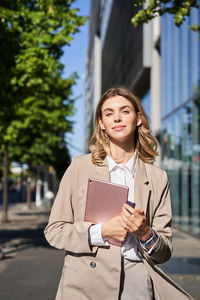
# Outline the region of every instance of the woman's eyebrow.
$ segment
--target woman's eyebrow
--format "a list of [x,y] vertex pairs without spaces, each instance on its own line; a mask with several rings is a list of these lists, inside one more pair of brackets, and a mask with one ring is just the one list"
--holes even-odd
[[[126,105],[121,107],[120,106],[120,110],[122,110],[126,108],[130,108],[131,110],[132,107],[128,105]],[[103,112],[108,111],[113,111],[113,109],[111,108],[105,108],[103,111]]]
[[108,111],[113,111],[113,109],[111,108],[105,108],[103,111],[103,112]]
[[132,106],[126,105],[119,108],[122,110],[126,108],[132,108]]

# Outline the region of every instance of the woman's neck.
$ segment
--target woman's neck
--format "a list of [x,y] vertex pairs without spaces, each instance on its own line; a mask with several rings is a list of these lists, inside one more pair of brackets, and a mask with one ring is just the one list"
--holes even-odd
[[133,156],[135,151],[134,145],[118,145],[111,143],[110,144],[110,148],[111,156],[116,163],[121,164],[127,163]]

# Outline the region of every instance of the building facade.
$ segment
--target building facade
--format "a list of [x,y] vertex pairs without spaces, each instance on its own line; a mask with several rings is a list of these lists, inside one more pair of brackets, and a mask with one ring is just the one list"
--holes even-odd
[[140,98],[151,121],[151,127],[154,134],[160,142],[160,159],[155,162],[167,171],[170,183],[174,225],[193,234],[200,235],[200,116],[199,111],[200,107],[200,42],[198,34],[189,29],[189,24],[200,24],[200,9],[193,9],[191,15],[179,29],[174,25],[173,16],[165,15],[152,21],[148,24],[134,28],[130,21],[131,17],[136,13],[133,0],[93,0],[91,7],[90,42],[88,56],[86,87],[87,92],[86,107],[86,130],[88,134],[86,138],[86,145],[92,132],[95,107],[102,93],[111,86],[124,85]]
[[161,137],[162,159],[162,165],[167,171],[169,178],[172,198],[173,218],[174,224],[184,230],[200,236],[200,42],[198,34],[189,29],[190,24],[200,24],[200,10],[193,9],[190,16],[186,20],[180,28],[174,26],[172,15],[163,15],[161,25]]

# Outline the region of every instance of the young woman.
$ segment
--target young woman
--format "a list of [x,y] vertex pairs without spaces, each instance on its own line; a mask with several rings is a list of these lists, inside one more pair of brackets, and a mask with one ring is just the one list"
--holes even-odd
[[[157,142],[151,134],[146,116],[139,100],[126,88],[120,87],[110,89],[104,93],[97,106],[94,132],[90,142],[90,148],[91,154],[73,158],[71,164],[63,176],[51,213],[45,232],[46,238],[51,245],[66,252],[62,275],[57,293],[56,300],[102,300],[173,299],[180,300],[192,298],[166,276],[157,265],[166,262],[170,257],[172,252],[171,237],[171,207],[168,182],[166,172],[153,165],[154,159],[157,154],[156,150]],[[102,224],[94,224],[84,221],[85,206],[88,180],[91,177],[129,186],[129,201],[135,204],[135,208],[125,204],[120,215],[113,218]],[[107,243],[110,237],[122,242],[122,247]]]

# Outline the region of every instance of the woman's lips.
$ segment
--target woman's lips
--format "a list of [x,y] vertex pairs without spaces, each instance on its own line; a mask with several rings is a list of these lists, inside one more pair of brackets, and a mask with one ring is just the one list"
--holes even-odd
[[119,126],[115,126],[114,125],[113,130],[119,131],[125,128],[126,127],[121,125]]

